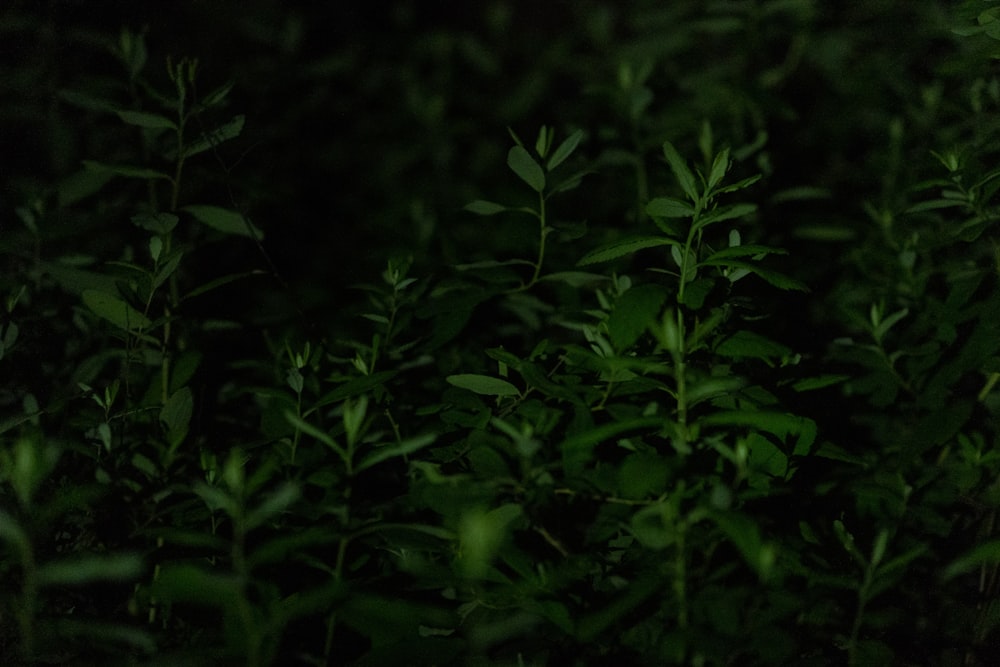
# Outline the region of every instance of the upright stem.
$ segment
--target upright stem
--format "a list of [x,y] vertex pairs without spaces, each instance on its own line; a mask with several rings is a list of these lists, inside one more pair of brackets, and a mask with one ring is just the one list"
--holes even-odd
[[538,214],[540,233],[539,247],[538,256],[535,265],[534,272],[530,281],[523,287],[526,289],[534,285],[540,277],[546,249],[546,240],[548,233],[546,222],[546,202],[544,193],[539,192],[539,209]]

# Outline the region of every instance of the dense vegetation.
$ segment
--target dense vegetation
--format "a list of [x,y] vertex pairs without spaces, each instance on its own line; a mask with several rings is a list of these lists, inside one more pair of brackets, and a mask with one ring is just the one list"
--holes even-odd
[[0,663],[74,665],[995,665],[1000,658],[1000,288],[1000,168],[1000,8],[993,3],[650,0],[458,3],[447,13],[415,0],[374,3],[184,2],[149,16],[146,4],[24,0],[0,8],[2,179],[0,209]]

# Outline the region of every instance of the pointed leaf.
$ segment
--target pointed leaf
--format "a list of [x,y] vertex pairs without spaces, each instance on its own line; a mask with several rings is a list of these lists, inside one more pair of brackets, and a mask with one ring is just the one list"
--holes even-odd
[[646,213],[652,217],[678,218],[691,217],[695,214],[695,209],[688,203],[673,198],[665,197],[652,199],[646,206]]
[[695,178],[683,159],[671,143],[668,141],[663,143],[663,152],[678,182],[692,203],[696,203],[699,199],[699,195]]
[[447,376],[446,381],[451,385],[468,390],[481,395],[502,396],[515,396],[520,394],[519,390],[512,384],[502,379],[476,374],[458,374]]
[[263,232],[238,212],[219,207],[207,205],[188,205],[180,209],[190,214],[198,221],[218,231],[228,234],[263,240]]
[[409,439],[394,445],[386,446],[377,448],[368,453],[355,468],[356,473],[389,459],[408,455],[433,443],[436,439],[435,434],[426,434],[424,435]]
[[173,121],[161,115],[143,112],[124,110],[116,110],[116,114],[126,123],[132,125],[149,129],[171,129],[176,130],[177,126]]
[[105,292],[92,289],[82,291],[82,298],[86,306],[97,315],[126,331],[146,330],[153,324],[147,317],[121,299]]
[[515,146],[510,149],[507,162],[510,169],[533,189],[537,192],[542,192],[545,186],[545,176],[542,168],[538,165],[525,148],[519,146]]
[[663,237],[641,237],[616,241],[591,251],[578,261],[577,265],[581,266],[609,261],[632,254],[640,250],[644,249],[669,245],[674,246],[680,245],[677,241]]
[[726,149],[715,156],[708,180],[707,186],[709,190],[713,189],[722,179],[725,175],[730,165],[729,154],[729,149]]
[[478,215],[494,215],[508,210],[507,207],[497,203],[483,200],[475,200],[464,207],[465,210]]
[[577,130],[563,141],[549,159],[547,165],[549,171],[553,170],[561,164],[575,151],[583,136],[582,130]]
[[757,206],[753,204],[737,204],[718,208],[703,215],[696,220],[694,226],[696,230],[702,229],[712,224],[727,220],[744,217],[756,211]]
[[95,161],[84,160],[83,164],[85,168],[95,171],[131,178],[154,179],[160,179],[171,180],[168,175],[158,171],[146,168],[128,165],[110,165]]
[[117,554],[113,555],[82,555],[48,562],[40,566],[37,571],[38,582],[44,586],[84,585],[97,581],[116,581],[125,582],[133,580],[142,574],[143,566],[141,557],[135,554]]
[[237,137],[241,133],[245,123],[245,115],[237,115],[230,121],[212,131],[209,132],[184,148],[182,155],[185,159],[214,147],[230,139]]

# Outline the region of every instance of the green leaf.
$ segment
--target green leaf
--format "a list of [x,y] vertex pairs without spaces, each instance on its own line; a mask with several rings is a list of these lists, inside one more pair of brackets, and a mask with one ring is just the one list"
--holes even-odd
[[710,516],[740,553],[762,581],[767,581],[776,559],[773,546],[764,543],[761,537],[760,529],[749,517],[733,512],[712,511]]
[[162,600],[172,602],[187,602],[213,607],[228,608],[240,598],[240,581],[235,574],[212,572],[196,565],[173,563],[165,564],[151,586],[152,594]]
[[616,301],[613,311],[606,322],[611,340],[618,351],[624,351],[633,345],[652,322],[656,321],[666,300],[666,292],[656,285],[643,285],[629,289]]
[[504,380],[488,376],[476,374],[455,374],[447,377],[446,381],[452,385],[481,395],[500,396],[516,396],[520,394],[519,390],[512,384]]
[[98,172],[132,178],[173,180],[167,174],[151,169],[128,165],[111,165],[95,161],[88,160],[84,160],[83,164],[85,168]]
[[115,554],[111,555],[82,555],[48,562],[40,566],[37,571],[37,576],[40,586],[68,586],[88,584],[97,581],[110,581],[127,582],[137,578],[143,573],[143,563],[141,557],[135,554]]
[[577,130],[569,136],[558,146],[556,150],[548,160],[547,167],[549,171],[553,170],[561,164],[575,151],[583,136],[582,130]]
[[802,392],[815,390],[841,383],[851,378],[851,375],[833,374],[828,374],[809,378],[805,378],[792,384],[793,391]]
[[593,458],[593,452],[597,445],[629,431],[647,431],[651,429],[662,429],[665,425],[664,417],[638,417],[612,422],[587,429],[580,433],[570,436],[559,445],[566,471],[571,474],[579,473]]
[[155,213],[143,213],[132,216],[131,220],[136,226],[159,235],[164,235],[168,234],[174,229],[178,222],[179,218],[174,214],[161,212]]
[[291,425],[328,446],[346,463],[350,463],[350,458],[345,450],[328,434],[324,432],[307,422],[290,410],[286,410],[285,415]]
[[646,213],[652,217],[677,218],[684,218],[694,216],[695,210],[690,204],[673,198],[665,197],[652,199],[646,206]]
[[699,195],[695,178],[683,159],[672,144],[668,141],[663,143],[663,151],[668,163],[678,182],[692,203],[697,203],[699,200]]
[[298,484],[293,482],[286,482],[267,496],[262,502],[247,513],[245,520],[245,530],[251,530],[262,525],[276,515],[285,511],[298,500],[301,494]]
[[706,264],[710,262],[714,264],[719,260],[729,258],[775,254],[784,255],[788,252],[782,249],[759,245],[735,245],[713,253],[701,264]]
[[578,261],[576,265],[581,266],[609,261],[632,254],[640,250],[670,245],[675,246],[681,245],[677,241],[663,237],[641,237],[616,241],[591,251]]
[[710,191],[720,182],[725,175],[730,165],[729,154],[729,149],[725,149],[715,156],[708,180],[707,187]]
[[754,263],[726,258],[726,259],[706,260],[700,263],[701,266],[724,266],[732,268],[742,268],[756,275],[777,288],[785,290],[794,290],[808,292],[809,288],[804,284],[798,281],[778,272],[763,268]]
[[92,289],[82,291],[82,300],[89,309],[99,316],[126,331],[133,332],[147,329],[153,324],[147,317],[121,299],[105,292]]
[[367,454],[355,468],[356,473],[387,460],[398,457],[406,456],[427,446],[434,442],[437,437],[433,434],[427,434],[403,441],[397,444],[375,448]]
[[245,115],[238,115],[221,126],[203,135],[197,140],[185,147],[182,153],[182,157],[187,158],[214,147],[228,140],[236,137],[240,135],[245,123]]
[[32,548],[30,539],[27,533],[20,525],[13,516],[0,509],[0,540],[4,541],[13,546],[22,562],[30,558],[32,554]]
[[143,112],[124,110],[116,110],[116,114],[127,124],[149,129],[169,129],[176,130],[177,126],[173,121],[161,115]]
[[525,148],[521,146],[515,146],[510,149],[507,162],[510,169],[533,189],[537,192],[543,192],[545,185],[545,176],[542,168],[538,165]]
[[712,224],[727,220],[744,217],[752,213],[757,210],[757,206],[753,204],[744,203],[725,206],[717,208],[704,214],[695,221],[694,226],[694,230],[700,230]]
[[464,207],[465,210],[478,215],[482,215],[486,216],[498,214],[508,210],[507,207],[497,203],[483,200],[475,200]]
[[159,417],[167,431],[167,437],[171,450],[177,447],[187,435],[193,412],[193,395],[189,387],[182,387],[171,395],[161,409]]
[[753,358],[763,360],[773,367],[775,362],[791,354],[792,350],[786,346],[750,331],[741,330],[721,342],[715,349],[716,353],[726,357],[739,358]]
[[238,212],[216,206],[206,205],[188,205],[180,209],[190,214],[201,223],[218,231],[228,234],[263,240],[263,232]]
[[726,426],[749,427],[774,435],[783,441],[790,436],[797,436],[793,454],[798,455],[808,453],[817,435],[817,424],[811,419],[790,414],[766,411],[732,410],[712,413],[699,419],[698,424],[705,426]]
[[992,565],[1000,563],[1000,540],[991,540],[975,547],[950,563],[943,572],[942,577],[946,581],[975,570],[984,565]]

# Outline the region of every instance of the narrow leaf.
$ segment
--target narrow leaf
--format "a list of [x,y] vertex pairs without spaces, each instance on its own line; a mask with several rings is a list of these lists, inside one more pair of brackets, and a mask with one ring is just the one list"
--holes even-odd
[[727,220],[744,217],[752,213],[757,209],[756,205],[743,203],[718,208],[703,215],[695,221],[694,228],[700,230],[712,224]]
[[142,329],[147,329],[153,324],[147,317],[121,299],[105,292],[92,289],[82,291],[82,298],[86,306],[97,315],[126,331],[134,331]]
[[678,182],[692,203],[697,203],[699,199],[695,177],[690,170],[683,159],[671,143],[668,141],[663,143],[663,152]]
[[707,185],[709,190],[713,189],[721,181],[728,169],[730,164],[729,155],[729,149],[726,149],[715,156],[711,169]]
[[577,130],[564,140],[548,160],[547,167],[549,171],[553,170],[561,164],[575,151],[583,136],[582,130]]
[[497,203],[483,200],[475,200],[464,207],[465,210],[478,215],[494,215],[508,210],[507,207]]
[[515,146],[510,149],[507,162],[510,169],[533,189],[537,192],[541,192],[545,186],[545,176],[542,168],[538,165],[525,148],[519,146]]
[[143,565],[141,557],[134,554],[116,554],[114,555],[82,555],[48,562],[38,568],[37,575],[39,583],[44,586],[56,586],[88,584],[97,581],[115,581],[126,582],[141,576]]
[[675,246],[680,245],[677,241],[663,237],[641,237],[617,241],[603,246],[588,253],[578,261],[577,265],[581,266],[609,261],[632,254],[640,250],[668,245]]
[[389,459],[408,455],[433,443],[437,437],[433,434],[427,434],[409,439],[394,445],[376,448],[363,458],[361,462],[355,467],[355,471],[359,472]]
[[84,167],[91,170],[130,178],[157,179],[171,180],[168,175],[158,171],[146,168],[128,165],[111,165],[95,161],[85,160],[83,162]]
[[446,379],[449,384],[483,395],[500,396],[515,396],[520,394],[519,390],[512,384],[504,380],[488,376],[476,374],[458,374],[448,376]]
[[143,112],[124,110],[116,110],[116,114],[126,123],[132,125],[149,129],[171,129],[176,130],[177,126],[173,121],[161,115]]
[[230,139],[237,137],[241,133],[245,123],[245,115],[237,115],[230,121],[212,131],[205,134],[199,139],[185,147],[182,154],[184,158],[190,157],[197,154],[214,147]]
[[646,206],[646,213],[652,217],[678,218],[691,217],[695,214],[695,210],[690,204],[673,198],[665,197],[652,199]]
[[219,207],[207,205],[188,205],[180,209],[190,214],[201,223],[218,231],[228,234],[263,240],[263,232],[238,212]]

